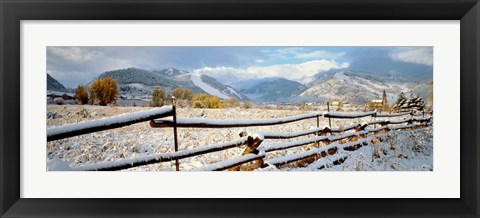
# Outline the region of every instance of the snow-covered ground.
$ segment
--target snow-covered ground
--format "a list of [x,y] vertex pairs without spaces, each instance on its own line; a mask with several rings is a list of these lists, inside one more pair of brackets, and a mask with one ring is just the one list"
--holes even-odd
[[[174,152],[173,128],[150,128],[148,121],[121,128],[93,133],[75,137],[53,141],[47,143],[47,166],[58,169],[83,166],[89,164],[107,161],[116,161],[150,155]],[[344,164],[330,166],[321,170],[433,170],[433,127],[403,131],[391,131],[390,133],[377,136],[369,133],[368,144],[354,151],[345,151],[346,157]],[[259,132],[281,132],[288,133],[317,128],[316,118],[273,126],[215,129],[178,128],[179,147],[180,151],[239,139],[238,133],[242,131],[252,134]],[[69,105],[65,106],[55,105],[48,105],[47,127],[51,127],[88,120],[93,120],[124,113],[152,109],[147,107],[108,107],[85,105],[87,106]],[[261,119],[280,118],[311,113],[320,113],[324,111],[248,109],[233,108],[227,109],[203,109],[179,108],[176,113],[178,118],[237,119]],[[244,146],[197,156],[180,160],[180,167],[182,171],[198,168],[221,161],[241,156]],[[270,152],[266,154],[266,159],[305,152],[315,148],[313,144],[288,149]],[[168,162],[127,169],[131,171],[170,171],[175,169],[175,161]],[[332,119],[332,127],[342,128],[354,123],[361,123],[367,121],[379,120],[380,118],[365,117],[357,119]],[[272,170],[280,170],[285,171],[310,169],[305,167],[316,159],[309,159],[288,164]],[[266,140],[259,147],[268,147],[275,144],[304,139],[314,136],[310,135],[292,139]],[[328,125],[328,118],[320,118],[320,127]],[[252,169],[248,164],[243,164],[242,170]],[[410,116],[390,119],[399,120]],[[60,161],[64,161],[68,166],[62,165]]]

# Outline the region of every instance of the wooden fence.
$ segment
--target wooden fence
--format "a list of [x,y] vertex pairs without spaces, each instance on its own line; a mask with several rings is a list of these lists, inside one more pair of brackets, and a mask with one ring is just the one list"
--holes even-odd
[[[309,165],[309,169],[320,169],[330,165],[340,163],[348,157],[344,151],[354,150],[368,143],[367,135],[407,129],[412,129],[425,127],[431,124],[431,116],[427,118],[418,118],[416,114],[409,112],[394,114],[379,114],[375,111],[355,114],[330,112],[320,113],[312,113],[282,118],[251,120],[220,120],[181,118],[176,117],[175,100],[172,105],[145,111],[131,113],[56,127],[47,129],[47,142],[125,126],[137,123],[149,121],[152,128],[173,128],[175,152],[142,156],[137,158],[95,163],[73,168],[70,170],[87,171],[105,171],[122,170],[135,167],[170,161],[176,161],[176,170],[179,170],[179,160],[195,156],[237,147],[246,146],[241,156],[204,166],[194,170],[207,171],[216,171],[228,169],[239,170],[241,165],[255,160],[255,167],[269,169],[300,160],[314,157],[318,160]],[[289,133],[269,132],[261,132],[249,135],[242,131],[239,139],[218,144],[214,144],[187,150],[178,151],[178,145],[177,128],[226,128],[279,125],[309,119],[316,118],[317,127],[312,129]],[[389,118],[402,116],[411,116],[401,121],[379,120],[350,125],[343,128],[319,127],[319,117],[334,119],[354,119],[364,117]],[[307,151],[290,155],[266,159],[266,153],[298,147],[313,144],[315,148]],[[313,137],[286,142],[261,146],[262,142],[269,139],[290,139],[313,134]],[[172,120],[164,119],[171,116]],[[369,126],[374,126],[374,128],[365,128]],[[327,145],[322,147],[320,143]],[[340,135],[331,135],[335,133]]]

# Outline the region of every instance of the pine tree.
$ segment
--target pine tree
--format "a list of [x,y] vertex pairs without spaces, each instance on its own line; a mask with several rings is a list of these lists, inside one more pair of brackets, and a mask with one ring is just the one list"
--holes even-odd
[[401,103],[406,100],[405,95],[402,91],[398,96],[396,101],[395,105],[399,105]]

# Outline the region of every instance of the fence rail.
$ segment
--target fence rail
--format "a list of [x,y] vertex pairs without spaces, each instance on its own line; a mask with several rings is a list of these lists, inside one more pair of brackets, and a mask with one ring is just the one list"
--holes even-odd
[[323,114],[315,113],[310,113],[312,114],[307,114],[283,118],[279,118],[251,120],[241,120],[229,119],[221,120],[207,119],[185,118],[177,118],[176,124],[170,120],[152,120],[149,125],[153,128],[171,127],[175,126],[185,128],[232,128],[241,127],[262,126],[266,126],[284,124],[293,122],[312,118],[321,117]]
[[166,117],[173,115],[174,111],[172,106],[164,106],[164,107],[143,111],[135,112],[99,119],[98,120],[84,121],[79,123],[69,124],[57,127],[47,128],[47,141],[52,141],[71,137],[106,130],[123,127],[137,123],[148,121],[154,119]]
[[[241,156],[212,164],[193,170],[206,171],[214,171],[234,168],[249,162],[257,161],[257,167],[273,167],[314,156],[324,156],[328,154],[333,154],[338,150],[347,150],[351,148],[360,146],[365,143],[368,134],[374,134],[389,131],[418,128],[427,126],[432,118],[415,118],[411,112],[392,114],[379,114],[375,111],[371,112],[353,114],[341,113],[312,113],[280,118],[253,120],[220,120],[185,118],[177,118],[175,105],[172,105],[140,112],[136,112],[95,120],[55,127],[47,129],[47,141],[51,141],[85,134],[99,131],[122,127],[136,123],[149,121],[152,128],[174,127],[174,138],[176,147],[175,152],[160,154],[154,154],[125,160],[94,163],[72,168],[72,170],[85,171],[105,171],[120,170],[152,164],[170,161],[176,161],[178,170],[178,160],[237,147],[245,146],[245,150]],[[278,132],[262,132],[252,135],[241,134],[239,139],[223,143],[210,145],[187,150],[177,151],[177,143],[176,128],[227,128],[278,125],[312,118],[317,118],[317,128],[290,133]],[[319,127],[319,117],[343,119],[353,119],[365,117],[398,117],[410,115],[410,118],[398,121],[378,120],[349,125],[342,128]],[[314,144],[318,147],[305,152],[264,160],[269,152],[304,146],[304,145]],[[347,158],[342,154],[337,154],[311,166],[318,169]],[[269,139],[290,139],[315,134],[313,137],[265,146],[260,146],[263,141]],[[345,139],[352,140],[344,144],[337,143]],[[402,124],[408,123],[402,126],[388,126],[392,124]],[[173,116],[173,120],[159,119]],[[329,144],[325,147],[320,147],[320,143]],[[326,134],[341,133],[338,135],[328,135]],[[369,126],[374,126],[374,128],[365,129]],[[376,127],[377,123],[381,127]]]

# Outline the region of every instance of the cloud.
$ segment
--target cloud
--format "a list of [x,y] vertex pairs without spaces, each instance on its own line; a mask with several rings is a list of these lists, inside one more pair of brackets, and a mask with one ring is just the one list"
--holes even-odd
[[173,67],[190,71],[203,71],[223,82],[238,79],[246,79],[258,77],[283,77],[301,82],[308,81],[315,73],[348,67],[353,70],[360,70],[370,72],[396,72],[400,74],[421,75],[432,75],[433,69],[433,47],[307,47],[257,47],[253,46],[239,47],[206,47],[132,46],[48,46],[47,51],[47,72],[52,76],[68,87],[74,87],[81,83],[88,83],[105,71],[131,67],[136,67],[148,70],[162,69],[168,67]]
[[103,58],[104,56],[103,52],[94,50],[84,49],[83,49],[79,47],[48,47],[47,50],[48,51],[53,55],[60,56],[69,61],[71,61],[77,63],[81,63],[87,61],[93,60],[99,58]]
[[262,50],[263,53],[268,53],[268,56],[275,59],[278,58],[284,59],[296,56],[296,55],[306,51],[306,49],[302,47],[287,47],[283,48],[269,49]]
[[131,67],[136,67],[151,70],[162,69],[168,67],[174,67],[187,70],[191,70],[208,66],[212,67],[223,66],[228,66],[239,67],[250,66],[260,60],[265,60],[268,56],[259,52],[256,47],[157,47],[151,46],[147,47],[129,46],[51,46],[47,48],[47,72],[52,76],[63,84],[69,87],[73,87],[81,83],[88,83],[105,71]]
[[392,57],[395,54],[417,48],[428,48],[426,47],[401,47],[403,48],[395,47],[358,47],[348,52],[345,56],[349,61],[351,70],[357,70],[375,73],[384,73],[393,72],[407,76],[412,76],[433,77],[433,69],[432,65],[429,65],[411,62],[396,60]]
[[414,47],[412,48],[401,48],[395,49],[393,53],[390,54],[390,56],[393,60],[406,62],[420,64],[431,66],[433,66],[433,48],[431,47]]
[[319,51],[314,51],[306,53],[299,53],[295,55],[296,58],[303,59],[335,59],[341,57],[345,55],[345,52],[334,53],[332,52],[321,50],[317,50]]
[[321,59],[323,60],[317,60],[309,61],[298,64],[281,64],[266,66],[255,66],[244,68],[222,67],[207,67],[194,70],[194,72],[203,73],[218,78],[224,82],[228,79],[228,75],[233,75],[235,79],[245,80],[254,78],[277,77],[281,77],[303,83],[309,82],[315,74],[332,69],[337,69],[349,67],[349,63],[339,63],[333,60]]

